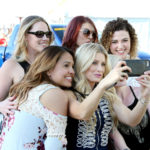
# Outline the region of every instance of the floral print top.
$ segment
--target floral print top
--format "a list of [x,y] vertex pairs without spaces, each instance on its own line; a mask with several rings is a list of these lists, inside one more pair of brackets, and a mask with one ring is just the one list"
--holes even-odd
[[[4,120],[2,128],[2,132],[0,136],[0,149],[3,150],[7,149],[8,150],[29,150],[27,149],[34,150],[46,150],[50,149],[57,150],[64,150],[67,143],[66,140],[65,135],[65,131],[67,123],[67,117],[56,113],[49,110],[42,105],[39,100],[40,96],[49,89],[56,88],[58,88],[54,86],[49,84],[44,84],[34,88],[29,92],[27,100],[19,106],[18,110],[15,111],[14,115],[9,116],[8,120],[4,119]],[[58,147],[59,145],[59,148],[55,148]]]

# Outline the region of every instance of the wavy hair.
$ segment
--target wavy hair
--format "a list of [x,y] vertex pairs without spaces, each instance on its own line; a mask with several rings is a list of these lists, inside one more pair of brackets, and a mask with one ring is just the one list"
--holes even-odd
[[104,54],[106,61],[106,66],[104,76],[104,78],[109,71],[109,64],[107,62],[107,53],[105,49],[104,49],[102,45],[94,43],[84,43],[86,44],[82,44],[77,50],[75,54],[76,61],[75,64],[75,78],[74,78],[76,85],[76,89],[83,93],[90,93],[92,90],[85,76],[85,74],[86,70],[90,67],[94,60],[97,53],[101,53]]
[[94,23],[89,17],[81,16],[77,16],[73,18],[68,25],[64,34],[64,36],[62,42],[62,46],[68,47],[69,48],[73,50],[74,51],[76,51],[77,46],[78,47],[76,43],[79,32],[81,28],[82,24],[86,23],[90,23],[93,26],[96,33],[96,38],[94,42],[97,42],[98,40],[98,33],[96,27]]
[[66,48],[57,46],[48,46],[39,54],[33,63],[30,67],[29,71],[27,73],[24,77],[22,81],[21,82],[16,84],[11,87],[9,95],[11,96],[16,95],[19,102],[18,104],[27,98],[29,90],[30,90],[35,87],[43,83],[47,83],[54,84],[52,80],[50,80],[49,75],[48,77],[47,72],[54,69],[57,63],[61,57],[64,53],[69,53],[73,58],[74,61],[74,53],[70,50]]
[[[29,30],[31,30],[33,25],[38,22],[44,22],[47,26],[49,31],[51,31],[49,26],[45,19],[39,16],[29,16],[25,18],[20,26],[17,37],[16,45],[16,49],[15,50],[14,55],[13,55],[16,60],[21,61],[27,60],[28,55],[27,44],[25,38],[25,36]],[[52,42],[54,37],[52,35],[52,37],[49,42],[49,46]]]
[[128,21],[122,18],[118,18],[115,20],[109,21],[106,25],[102,33],[102,35],[100,41],[101,43],[105,48],[108,52],[108,53],[112,53],[110,52],[110,48],[112,37],[114,33],[114,32],[122,30],[127,31],[129,34],[131,42],[130,57],[132,59],[137,57],[137,52],[138,40],[137,35],[134,28],[132,26]]
[[[75,89],[81,93],[86,94],[92,93],[91,92],[92,90],[85,76],[85,74],[86,70],[90,67],[94,60],[97,53],[101,53],[104,54],[106,62],[105,70],[103,78],[109,73],[110,69],[110,65],[108,61],[108,56],[107,52],[103,46],[97,43],[87,43],[83,44],[78,48],[75,54],[75,60],[76,58],[75,67],[75,75],[74,82],[75,80],[74,87]],[[117,121],[116,114],[114,113],[112,105],[113,105],[113,103],[117,97],[117,96],[116,92],[114,88],[110,88],[110,89],[104,92],[103,98],[107,99],[108,100],[110,105],[109,106],[110,112],[112,116],[115,123],[116,125]],[[82,101],[83,101],[82,97],[81,100]]]

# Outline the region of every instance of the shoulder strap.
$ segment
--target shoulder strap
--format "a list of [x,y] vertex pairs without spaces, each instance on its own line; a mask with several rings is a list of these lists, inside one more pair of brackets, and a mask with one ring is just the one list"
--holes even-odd
[[138,99],[135,94],[131,86],[129,86],[130,89],[135,99],[138,100]]
[[21,61],[23,62],[18,62],[24,70],[25,74],[27,72],[30,66],[30,64],[26,61]]

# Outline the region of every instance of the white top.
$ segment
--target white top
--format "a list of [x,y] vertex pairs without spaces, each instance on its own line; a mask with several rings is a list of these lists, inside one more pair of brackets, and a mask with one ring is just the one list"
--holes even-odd
[[42,105],[39,100],[41,95],[47,91],[48,90],[53,88],[57,88],[58,87],[48,84],[45,84],[38,86],[30,91],[27,100],[21,105],[20,105],[19,109],[29,113],[39,118],[43,119],[46,124],[46,125],[48,129],[47,136],[55,136],[59,137],[61,136],[65,137],[65,131],[67,123],[67,117],[56,113],[49,110]]
[[29,149],[32,150],[43,149],[47,150],[51,149],[56,150],[65,150],[66,140],[65,135],[65,131],[67,123],[67,116],[63,116],[54,112],[51,111],[44,107],[40,102],[40,96],[48,90],[55,88],[59,88],[49,84],[42,84],[30,90],[28,96],[27,100],[20,105],[18,109],[20,110],[16,110],[14,115],[9,116],[8,120],[5,119],[3,123],[2,132],[0,136],[0,149],[3,150],[25,150]]

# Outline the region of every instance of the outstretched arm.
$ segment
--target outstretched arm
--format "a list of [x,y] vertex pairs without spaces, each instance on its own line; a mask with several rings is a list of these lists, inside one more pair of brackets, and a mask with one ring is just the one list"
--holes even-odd
[[[150,76],[150,70],[149,70],[145,72],[143,73]],[[149,103],[148,107],[149,117],[150,115],[150,105]]]
[[74,97],[72,92],[71,92],[67,95],[69,95],[69,115],[74,118],[81,120],[88,120],[93,114],[95,110],[96,110],[100,100],[103,95],[105,90],[106,90],[117,82],[117,81],[122,80],[125,78],[123,77],[127,77],[127,73],[125,73],[122,71],[129,70],[130,70],[130,68],[126,66],[122,67],[124,64],[125,66],[125,62],[121,61],[123,62],[119,62],[114,69],[113,68],[105,78],[101,80],[94,90],[84,99],[82,103],[81,103],[77,101],[75,95]]
[[113,107],[116,113],[119,120],[124,123],[131,126],[136,126],[141,120],[146,111],[147,108],[150,100],[150,76],[148,75],[143,75],[141,76],[137,79],[138,81],[141,85],[141,97],[139,101],[132,111],[129,109],[119,100],[114,101]]

